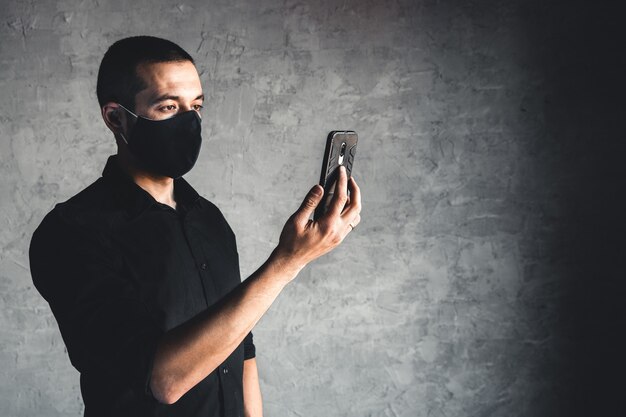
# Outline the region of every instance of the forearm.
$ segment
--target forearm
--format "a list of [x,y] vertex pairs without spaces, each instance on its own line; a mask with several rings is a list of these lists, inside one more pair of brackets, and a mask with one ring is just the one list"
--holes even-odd
[[189,321],[167,332],[158,347],[155,355],[150,386],[153,393],[160,402],[173,403],[220,365],[236,348],[264,314],[288,282],[296,276],[302,266],[294,262],[288,261],[274,251],[268,260],[254,273],[221,301]]
[[244,361],[243,378],[244,406],[244,417],[262,417],[263,413],[262,408],[262,397],[260,389],[256,359],[252,358]]
[[282,290],[306,264],[336,247],[360,221],[360,191],[353,178],[350,180],[351,196],[349,203],[347,193],[347,180],[345,169],[341,167],[334,196],[328,211],[322,218],[315,221],[309,220],[323,195],[323,189],[318,185],[312,188],[298,210],[289,219],[282,230],[278,247],[260,268],[227,296],[210,308],[189,321],[166,333],[156,349],[150,387],[157,400],[166,403],[173,403],[220,365],[242,341],[270,306]]

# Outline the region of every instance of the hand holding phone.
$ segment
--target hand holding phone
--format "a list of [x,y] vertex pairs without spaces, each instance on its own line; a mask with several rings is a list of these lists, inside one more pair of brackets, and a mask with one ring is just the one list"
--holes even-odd
[[290,281],[308,263],[328,252],[340,244],[347,235],[360,223],[361,200],[360,189],[352,176],[349,181],[343,169],[337,169],[337,189],[329,205],[328,212],[317,220],[311,220],[311,216],[321,203],[323,196],[321,185],[316,185],[309,191],[296,212],[291,216],[284,226],[279,239],[279,243],[272,256],[280,265],[280,270],[289,272],[291,276]]
[[314,213],[314,219],[318,219],[326,213],[334,195],[337,182],[338,170],[340,166],[344,166],[346,170],[347,179],[350,179],[351,173],[353,167],[358,139],[356,132],[352,131],[332,131],[328,134],[323,160],[319,184],[324,188],[324,194],[323,199],[319,204]]

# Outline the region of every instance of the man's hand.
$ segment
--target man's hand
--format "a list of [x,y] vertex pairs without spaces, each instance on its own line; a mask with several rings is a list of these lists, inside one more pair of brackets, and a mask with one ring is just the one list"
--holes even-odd
[[[317,184],[310,190],[300,207],[289,219],[282,230],[278,246],[274,254],[285,267],[294,268],[297,272],[310,262],[328,252],[340,244],[347,235],[360,222],[361,198],[359,187],[352,177],[348,183],[345,168],[341,166],[336,186],[336,190],[327,212],[324,216],[315,221],[310,218],[323,196],[323,188]],[[349,185],[350,191],[350,197],[347,192]]]

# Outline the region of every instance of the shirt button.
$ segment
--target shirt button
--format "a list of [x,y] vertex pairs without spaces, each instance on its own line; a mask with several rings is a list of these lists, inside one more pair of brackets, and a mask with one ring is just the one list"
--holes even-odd
[[223,367],[223,374],[227,374],[229,373],[229,369],[225,367],[224,369]]
[[206,270],[208,266],[207,263],[202,263],[200,266],[200,267],[202,270]]

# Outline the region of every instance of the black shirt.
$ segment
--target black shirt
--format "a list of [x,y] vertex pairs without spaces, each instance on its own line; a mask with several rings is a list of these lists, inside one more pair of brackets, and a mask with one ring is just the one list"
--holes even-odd
[[183,178],[173,181],[177,210],[158,202],[120,169],[115,156],[110,156],[102,177],[68,201],[57,205],[44,219],[33,235],[30,248],[30,263],[34,285],[48,302],[57,321],[72,364],[79,372],[86,417],[107,416],[243,416],[242,362],[255,356],[251,333],[224,363],[172,405],[160,404],[152,395],[149,388],[153,357],[159,340],[165,332],[190,319],[216,302],[240,283],[238,256],[234,234],[218,208],[202,197]]

